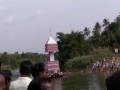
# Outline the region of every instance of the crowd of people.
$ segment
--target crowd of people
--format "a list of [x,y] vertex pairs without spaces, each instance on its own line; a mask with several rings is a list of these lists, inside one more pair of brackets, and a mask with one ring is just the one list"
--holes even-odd
[[108,77],[107,77],[105,81],[106,87],[107,90],[120,90],[120,60],[118,58],[114,57],[110,58],[112,59],[107,59],[103,58],[103,60],[97,61],[94,63],[93,64],[92,68],[93,72],[100,72],[101,71],[108,72],[112,71],[112,74]]
[[[46,68],[44,63],[38,63],[33,65],[29,60],[25,60],[27,61],[22,61],[20,65],[19,71],[20,75],[16,80],[12,81],[11,82],[12,74],[10,70],[0,70],[0,90],[54,90],[53,85],[51,80],[48,76],[48,72]],[[33,79],[31,79],[31,74],[32,76]]]
[[93,63],[92,70],[95,71],[116,71],[120,69],[120,60],[115,57],[112,57],[112,59],[105,59],[104,57],[104,59],[100,61],[95,61],[97,62]]

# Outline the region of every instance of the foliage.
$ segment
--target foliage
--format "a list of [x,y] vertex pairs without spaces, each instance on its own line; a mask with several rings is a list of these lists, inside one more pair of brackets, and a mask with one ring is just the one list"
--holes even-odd
[[83,56],[79,57],[81,56],[76,57],[72,59],[68,60],[69,61],[65,63],[65,66],[67,70],[73,70],[86,68],[94,62],[99,60],[103,60],[103,58],[108,58],[114,55],[113,54],[113,53],[110,52],[108,48],[103,48],[105,49],[99,48],[98,49],[94,49],[89,55]]
[[84,35],[89,36],[90,35],[90,31],[89,28],[85,27],[84,32],[83,30]]
[[86,54],[90,54],[88,53],[90,52],[92,48],[89,41],[84,40],[84,35],[80,32],[76,31],[76,32],[73,31],[69,34],[65,34],[61,32],[57,33],[58,45],[59,49],[58,56],[59,54],[58,59],[59,59],[61,64],[64,65],[65,62],[69,59],[73,58],[77,56],[81,56]]
[[101,26],[99,22],[97,22],[94,27],[92,33],[93,31],[92,42],[93,44],[94,42],[94,47],[97,48],[101,46],[101,36],[100,38],[101,32]]
[[90,63],[91,62],[94,60],[94,56],[92,55],[90,56],[85,56],[79,57],[81,56],[77,57],[74,57],[76,58],[70,59],[67,63],[66,61],[65,67],[70,70],[70,69],[74,70],[75,69],[82,69],[87,67]]
[[2,64],[1,68],[4,69],[13,69],[18,68],[21,61],[24,60],[30,60],[33,64],[39,62],[43,62],[45,59],[46,61],[47,55],[43,54],[34,53],[28,52],[24,53],[24,52],[20,54],[17,52],[13,53],[15,54],[10,54],[6,52],[5,52],[2,54],[1,52],[0,56],[0,60]]
[[[100,59],[104,57],[107,57],[108,51],[107,53],[103,53],[106,51],[101,51],[100,48],[107,48],[110,53],[112,51],[109,51],[115,48],[120,48],[120,15],[116,17],[116,18],[113,22],[109,22],[109,19],[103,19],[103,24],[101,24],[98,22],[97,21],[94,27],[93,26],[92,34],[90,34],[90,29],[87,27],[86,26],[82,32],[78,31],[72,31],[69,35],[68,33],[66,34],[62,32],[58,32],[57,35],[59,51],[56,55],[57,55],[58,60],[60,60],[60,65],[67,65],[68,67],[83,68],[90,64],[91,60],[96,58],[99,59]],[[89,52],[95,53],[91,55],[92,54]],[[92,52],[93,48],[95,50]],[[86,40],[86,36],[88,37]],[[95,51],[96,49],[97,51],[97,52]],[[75,62],[74,63],[74,64],[71,63]],[[98,53],[97,55],[95,54]],[[67,63],[69,64],[64,64]]]

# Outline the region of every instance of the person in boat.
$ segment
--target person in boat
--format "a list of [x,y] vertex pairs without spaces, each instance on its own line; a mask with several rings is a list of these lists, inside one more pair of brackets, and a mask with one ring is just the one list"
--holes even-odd
[[18,79],[12,82],[11,81],[10,90],[27,90],[27,88],[29,84],[32,80],[30,77],[32,68],[32,63],[28,60],[24,61],[21,62],[19,71],[20,73],[20,77],[18,77]]
[[29,85],[27,90],[54,90],[52,82],[50,79],[51,78],[45,77],[38,77],[34,79],[33,79]]
[[48,77],[48,71],[44,63],[36,63],[34,66],[33,64],[32,73],[33,78],[40,77]]

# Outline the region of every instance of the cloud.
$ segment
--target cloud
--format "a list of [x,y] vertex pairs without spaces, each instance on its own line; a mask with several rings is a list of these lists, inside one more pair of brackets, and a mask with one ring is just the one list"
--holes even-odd
[[5,24],[9,25],[14,23],[15,20],[14,15],[13,17],[12,15],[8,17],[5,23]]
[[38,11],[34,13],[30,16],[33,18],[37,18],[41,16],[42,12],[40,11]]

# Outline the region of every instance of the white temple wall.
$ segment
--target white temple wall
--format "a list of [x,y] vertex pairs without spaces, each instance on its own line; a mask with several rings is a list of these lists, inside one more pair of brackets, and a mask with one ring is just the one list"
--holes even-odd
[[48,53],[50,54],[50,61],[54,61],[55,60],[54,57],[54,53],[52,52]]

